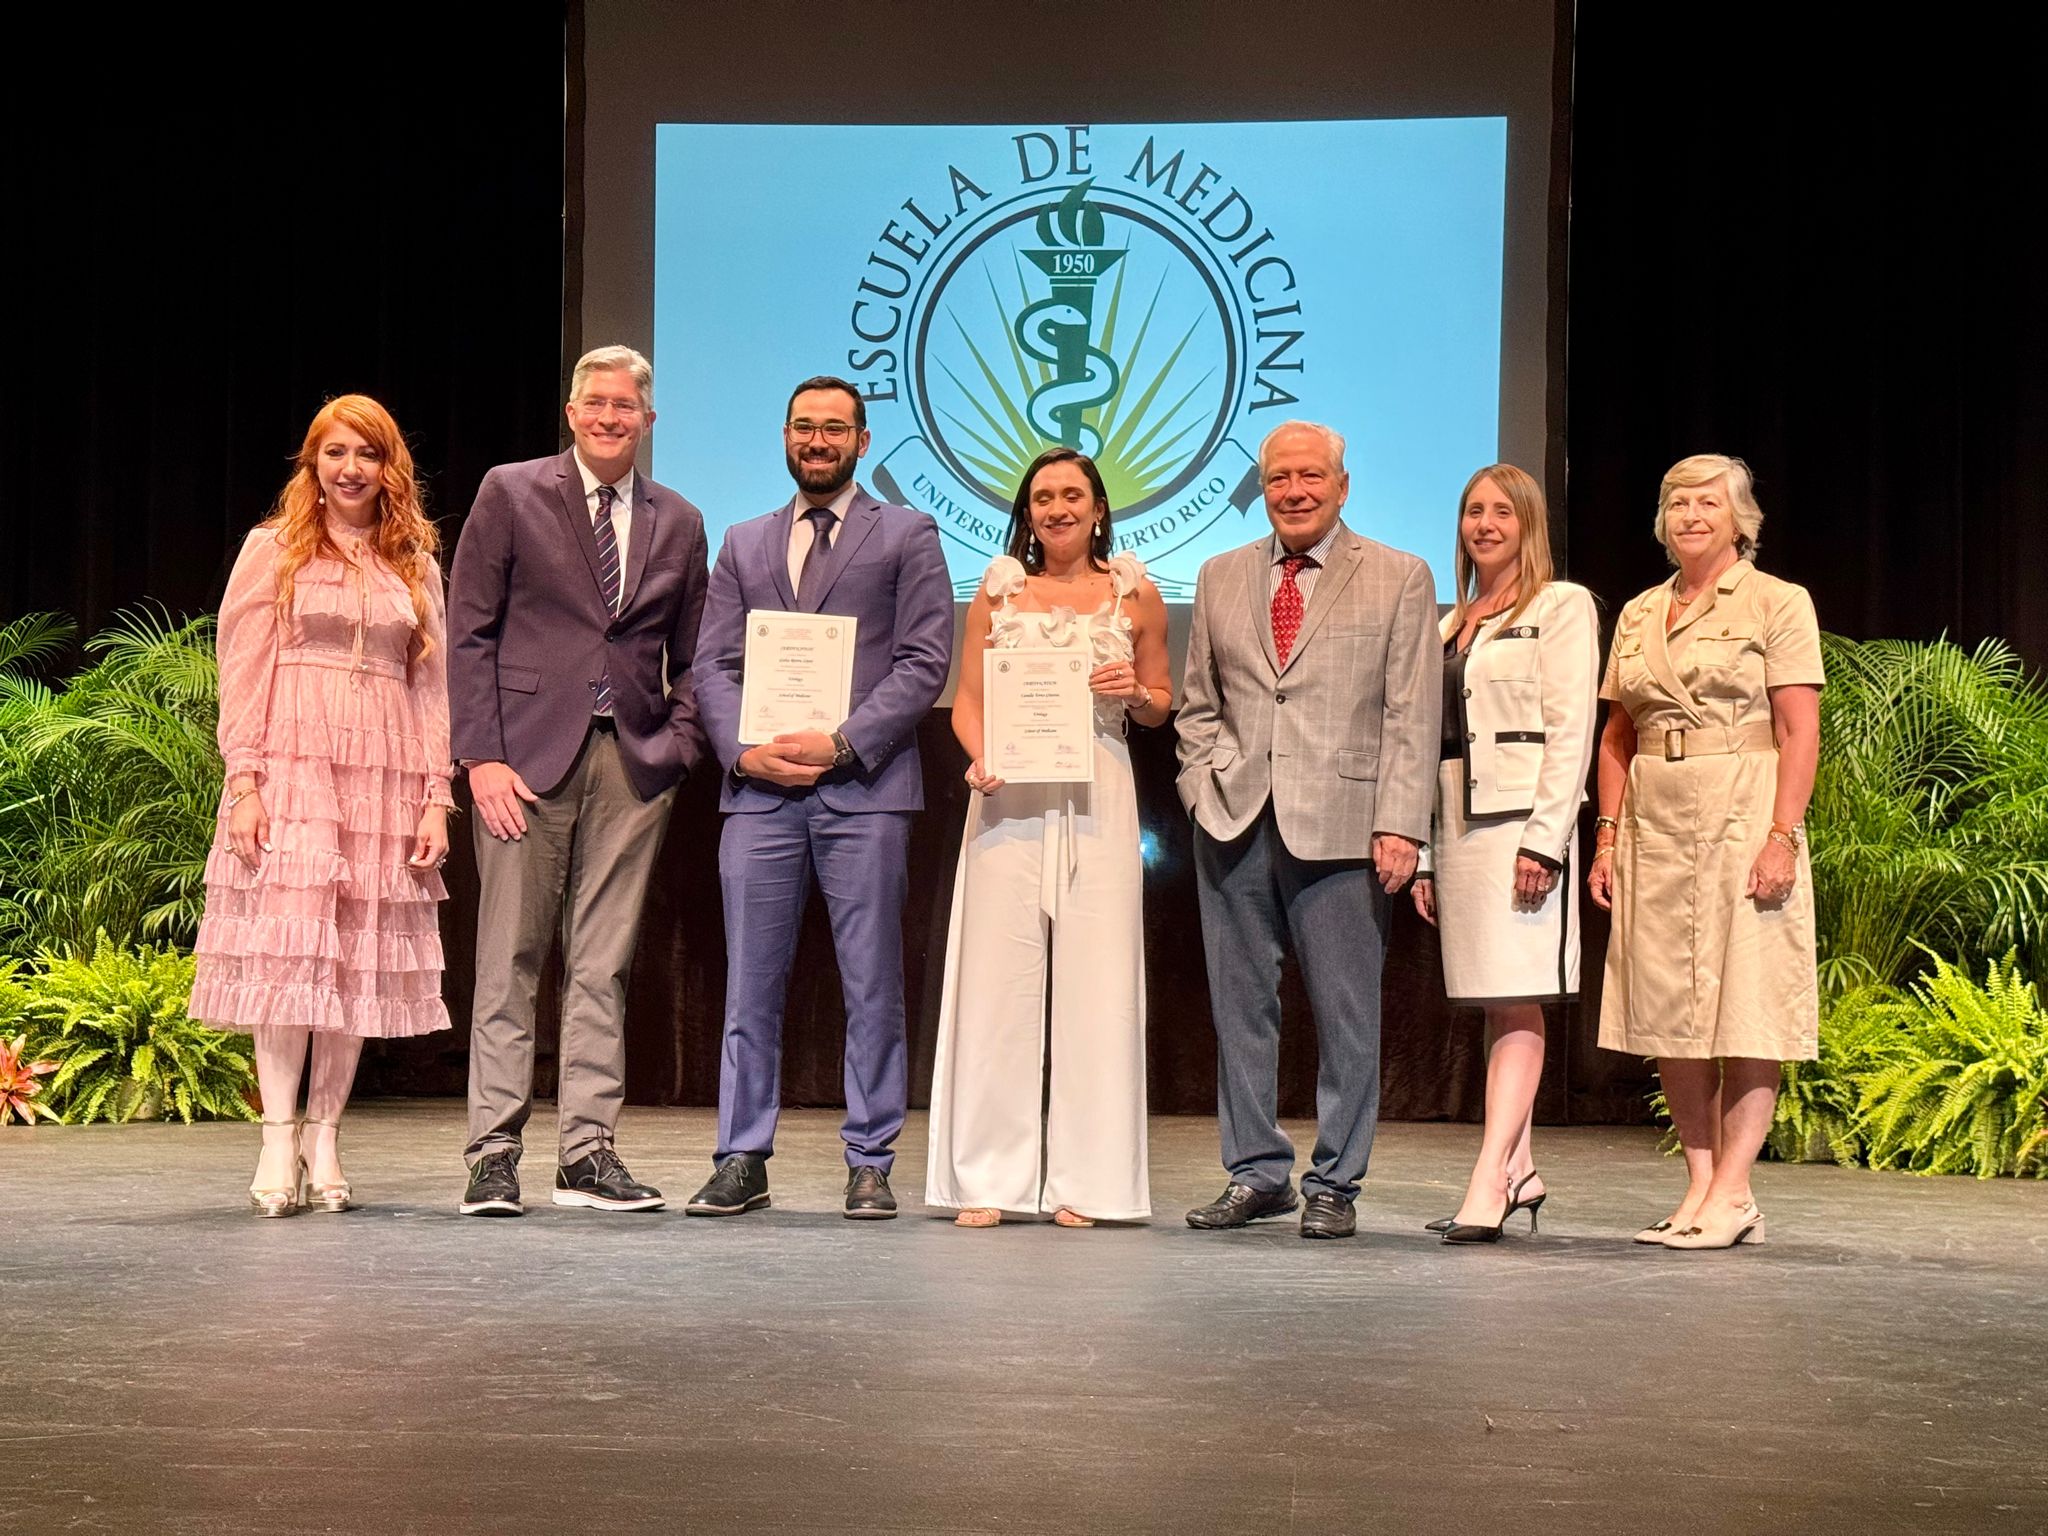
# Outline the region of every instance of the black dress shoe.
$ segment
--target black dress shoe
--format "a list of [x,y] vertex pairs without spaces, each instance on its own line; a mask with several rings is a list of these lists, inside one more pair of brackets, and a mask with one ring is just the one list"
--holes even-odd
[[898,1214],[897,1202],[890,1189],[886,1173],[877,1167],[857,1166],[851,1170],[845,1191],[844,1214],[848,1219],[892,1219]]
[[659,1209],[666,1203],[659,1190],[633,1179],[615,1152],[609,1146],[600,1146],[584,1157],[559,1167],[552,1199],[555,1205],[585,1207],[609,1211],[634,1211]]
[[457,1209],[463,1215],[516,1217],[523,1215],[515,1154],[506,1152],[484,1154],[471,1168],[468,1186]]
[[1288,1214],[1296,1208],[1296,1196],[1290,1183],[1274,1191],[1260,1191],[1233,1181],[1216,1201],[1189,1211],[1185,1217],[1189,1225],[1198,1229],[1215,1230],[1240,1228],[1255,1220]]
[[1333,1193],[1319,1192],[1309,1196],[1303,1210],[1300,1225],[1300,1235],[1306,1239],[1350,1238],[1355,1234],[1356,1220],[1353,1202]]
[[747,1154],[739,1154],[727,1158],[717,1169],[713,1176],[685,1206],[686,1213],[695,1216],[728,1216],[770,1205],[765,1159]]

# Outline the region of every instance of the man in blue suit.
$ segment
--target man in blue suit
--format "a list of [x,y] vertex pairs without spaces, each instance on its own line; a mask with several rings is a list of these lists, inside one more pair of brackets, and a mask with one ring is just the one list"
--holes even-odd
[[[845,1066],[846,1217],[883,1220],[897,1214],[887,1178],[908,1102],[901,931],[910,816],[924,806],[915,731],[942,691],[950,666],[954,603],[937,529],[929,515],[878,501],[854,483],[854,468],[869,446],[864,403],[852,384],[819,376],[798,385],[786,411],[783,444],[798,494],[790,504],[727,531],[710,579],[697,658],[697,693],[703,726],[725,770],[720,870],[729,958],[715,1174],[685,1208],[694,1216],[734,1215],[769,1204],[767,1172],[779,1107],[781,1035],[789,974],[813,871],[827,903],[847,1014]],[[739,739],[747,614],[754,609],[841,614],[857,620],[850,712],[838,730],[794,732],[744,749]]]

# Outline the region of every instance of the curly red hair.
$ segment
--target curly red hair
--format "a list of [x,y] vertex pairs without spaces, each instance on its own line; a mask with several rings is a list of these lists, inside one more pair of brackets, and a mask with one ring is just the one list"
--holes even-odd
[[407,583],[419,629],[422,656],[425,652],[429,607],[428,582],[434,579],[432,561],[439,548],[438,533],[423,511],[412,455],[394,419],[380,403],[366,395],[348,394],[329,400],[314,417],[295,460],[295,468],[263,526],[275,529],[281,552],[277,567],[278,605],[281,617],[289,617],[296,572],[320,552],[341,556],[327,531],[316,467],[320,448],[336,425],[352,429],[378,451],[381,483],[376,524],[367,540],[386,564]]

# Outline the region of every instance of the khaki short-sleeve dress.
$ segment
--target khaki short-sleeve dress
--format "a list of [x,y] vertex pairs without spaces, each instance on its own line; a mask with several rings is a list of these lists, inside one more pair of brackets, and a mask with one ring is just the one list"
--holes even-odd
[[1763,905],[1743,891],[1773,819],[1777,766],[1769,688],[1824,682],[1817,623],[1808,592],[1738,560],[1667,634],[1676,584],[1667,581],[1634,598],[1621,612],[1600,696],[1627,709],[1637,732],[1637,752],[1630,765],[1614,855],[1613,927],[1605,967],[1599,1043],[1605,1048],[1664,1058],[1813,1059],[1817,1053],[1818,1009],[1813,891],[1809,858],[1802,845],[1793,893],[1781,904]]

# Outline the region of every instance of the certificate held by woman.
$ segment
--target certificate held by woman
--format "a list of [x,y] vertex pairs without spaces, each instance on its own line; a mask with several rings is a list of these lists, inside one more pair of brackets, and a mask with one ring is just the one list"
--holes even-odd
[[1073,653],[1048,647],[984,651],[985,768],[1008,783],[1092,783],[1094,778],[1094,709],[1089,667]]

